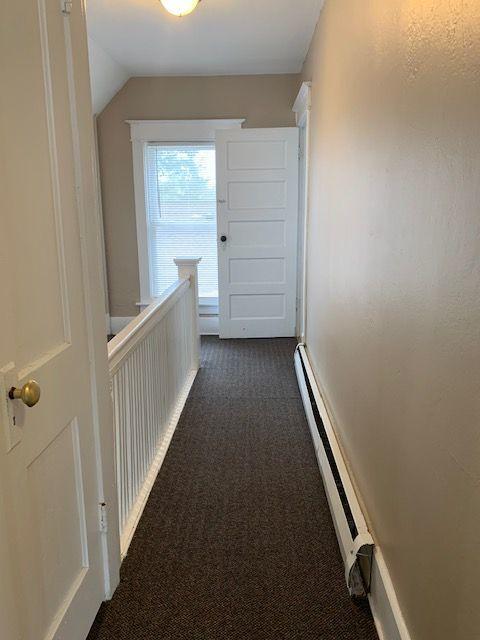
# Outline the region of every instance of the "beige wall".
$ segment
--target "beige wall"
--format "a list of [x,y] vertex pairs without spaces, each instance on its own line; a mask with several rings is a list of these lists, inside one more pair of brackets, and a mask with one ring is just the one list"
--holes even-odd
[[133,185],[132,154],[127,119],[179,119],[246,118],[245,127],[260,127],[291,126],[295,123],[292,107],[298,90],[299,75],[191,77],[152,77],[130,79],[98,117],[98,130],[110,302],[110,316],[133,316],[139,311],[134,304],[140,300]]
[[480,2],[471,0],[327,0],[305,68],[304,78],[313,80],[311,199],[311,223],[309,231],[307,344],[319,382],[323,387],[377,539],[381,544],[414,640],[472,640],[480,638],[479,576],[480,568]]

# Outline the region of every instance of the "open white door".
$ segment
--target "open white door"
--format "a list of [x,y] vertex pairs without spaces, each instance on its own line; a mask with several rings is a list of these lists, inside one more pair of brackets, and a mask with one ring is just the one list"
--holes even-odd
[[221,338],[295,337],[296,311],[297,224],[298,204],[298,128],[293,128],[218,130],[216,140],[217,174],[217,214],[219,281],[219,321]]
[[[106,345],[100,279],[97,286],[90,272],[96,270],[93,222],[92,132],[83,2],[3,0],[1,10],[2,36],[0,46],[2,94],[0,101],[0,200],[1,222],[0,245],[0,506],[0,594],[8,593],[9,599],[1,603],[0,612],[7,608],[8,618],[0,621],[1,640],[83,640],[105,595],[106,542],[100,520],[103,494],[99,422],[109,429]],[[21,389],[29,380],[35,380],[42,391],[37,405],[29,407],[21,400],[7,397],[12,386]],[[113,452],[102,460],[113,471]],[[36,400],[31,386],[26,402]],[[113,510],[112,533],[117,528]],[[99,341],[95,322],[104,338]]]

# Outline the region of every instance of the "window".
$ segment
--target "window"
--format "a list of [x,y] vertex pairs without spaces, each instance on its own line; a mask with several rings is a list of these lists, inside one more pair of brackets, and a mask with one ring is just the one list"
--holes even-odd
[[145,191],[151,296],[156,298],[177,279],[177,270],[173,258],[183,256],[203,256],[199,268],[199,294],[201,298],[218,298],[218,278],[216,216],[215,149],[214,143],[149,143],[146,147],[145,169],[146,187]]
[[140,300],[136,301],[142,309],[148,305],[153,297],[157,297],[179,277],[172,258],[186,256],[203,257],[199,267],[200,291],[200,303],[207,306],[216,307],[218,294],[215,174],[215,143],[216,131],[224,129],[240,129],[244,119],[233,120],[128,120],[132,145],[139,278],[140,284]]

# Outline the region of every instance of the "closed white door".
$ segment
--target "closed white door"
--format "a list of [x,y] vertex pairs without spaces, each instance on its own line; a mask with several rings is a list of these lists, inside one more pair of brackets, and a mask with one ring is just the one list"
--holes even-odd
[[[82,212],[93,210],[93,191],[84,188],[88,178],[81,175],[82,167],[90,169],[91,113],[81,112],[89,97],[85,28],[82,2],[74,2],[71,15],[61,13],[72,4],[51,0],[3,0],[1,11],[0,65],[2,92],[0,99],[0,201],[1,221],[0,244],[0,518],[0,574],[2,601],[1,640],[83,640],[105,594],[100,505],[99,436],[95,426],[98,403],[107,397],[106,379],[95,381],[93,363],[98,356],[106,359],[106,345],[99,344],[99,354],[92,351],[92,318],[104,327],[100,284],[94,299],[92,287],[87,287],[89,267],[85,259],[91,233]],[[22,400],[8,398],[11,387],[19,389],[34,379],[42,392],[37,405],[29,407]],[[24,396],[25,402],[34,401],[35,384],[30,383],[30,396]],[[99,302],[97,316],[92,311],[93,299]]]
[[219,321],[221,338],[295,337],[296,312],[297,228],[298,206],[298,128],[293,128],[218,130],[216,140],[217,174],[217,213],[219,280]]

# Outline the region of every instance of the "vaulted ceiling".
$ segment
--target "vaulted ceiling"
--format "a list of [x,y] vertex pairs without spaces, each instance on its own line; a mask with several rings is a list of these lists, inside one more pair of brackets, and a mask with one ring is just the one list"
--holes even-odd
[[209,75],[232,74],[288,73],[300,71],[324,0],[202,0],[195,11],[188,16],[177,18],[167,13],[158,0],[87,0],[87,9],[89,36],[131,75]]

